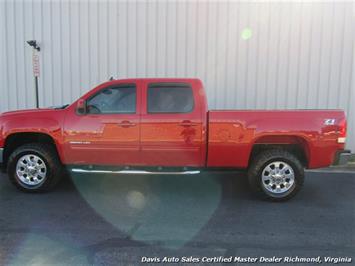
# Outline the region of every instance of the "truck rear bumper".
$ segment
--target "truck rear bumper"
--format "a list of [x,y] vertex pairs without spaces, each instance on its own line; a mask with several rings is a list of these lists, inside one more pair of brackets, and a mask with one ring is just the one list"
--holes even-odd
[[4,148],[0,148],[0,164],[4,163],[3,162],[3,160]]
[[340,150],[336,152],[334,160],[333,165],[343,165],[347,164],[350,159],[351,155],[351,151],[349,150]]
[[0,148],[0,172],[5,172],[4,165],[4,155],[3,157],[4,153],[4,148]]

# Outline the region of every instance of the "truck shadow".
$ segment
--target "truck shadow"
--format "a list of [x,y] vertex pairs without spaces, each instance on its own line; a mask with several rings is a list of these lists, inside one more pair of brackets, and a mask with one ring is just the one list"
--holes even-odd
[[[229,212],[230,202],[235,203],[234,212],[238,214],[238,210],[244,211],[243,202],[258,202],[249,190],[246,175],[242,173],[220,173],[216,172],[190,176],[164,175],[94,175],[74,174],[62,184],[58,191],[69,191],[74,188],[95,214],[106,222],[111,227],[118,231],[120,236],[114,236],[81,248],[90,264],[94,264],[98,254],[105,254],[110,250],[119,248],[128,249],[132,258],[136,257],[136,262],[140,261],[141,257],[152,253],[152,249],[167,256],[184,255],[197,241],[199,248],[219,250],[217,254],[222,255],[230,249],[230,244],[225,244],[223,249],[217,244],[213,243],[209,240],[200,242],[198,235],[212,224],[221,222],[219,213]],[[62,253],[57,257],[68,257],[68,254]]]
[[130,239],[146,243],[158,241],[163,246],[171,248],[179,248],[194,237],[209,221],[224,200],[232,200],[238,202],[245,200],[253,200],[248,188],[246,180],[244,175],[230,174],[204,173],[199,175],[185,176],[169,175],[165,176],[159,175],[150,176],[142,175],[122,175],[118,176],[106,175],[90,175],[76,174],[71,176],[72,185],[66,184],[60,189],[69,189],[73,185],[82,198],[95,213],[123,233]]

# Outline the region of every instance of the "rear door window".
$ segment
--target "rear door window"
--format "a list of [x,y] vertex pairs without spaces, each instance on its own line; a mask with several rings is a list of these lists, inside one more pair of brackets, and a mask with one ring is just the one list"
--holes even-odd
[[194,102],[193,93],[190,85],[186,84],[170,84],[172,83],[166,84],[150,84],[148,87],[148,100],[148,113],[189,113],[193,111],[194,106]]

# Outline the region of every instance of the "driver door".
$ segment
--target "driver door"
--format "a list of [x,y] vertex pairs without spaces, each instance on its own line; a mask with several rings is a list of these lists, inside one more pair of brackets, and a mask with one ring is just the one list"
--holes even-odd
[[135,83],[123,84],[111,85],[98,91],[92,96],[87,99],[87,113],[83,115],[75,115],[65,122],[65,152],[67,160],[73,164],[106,165],[139,165],[140,127],[140,93],[136,82]]

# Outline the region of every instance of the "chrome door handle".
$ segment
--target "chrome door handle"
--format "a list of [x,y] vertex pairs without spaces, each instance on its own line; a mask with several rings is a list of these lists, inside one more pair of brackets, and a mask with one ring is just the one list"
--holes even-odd
[[117,124],[118,126],[123,127],[132,127],[137,125],[134,123],[129,122],[131,121],[122,121],[122,122]]
[[193,126],[197,126],[198,124],[199,123],[194,123],[188,120],[184,120],[186,121],[182,121],[179,125],[185,127]]

